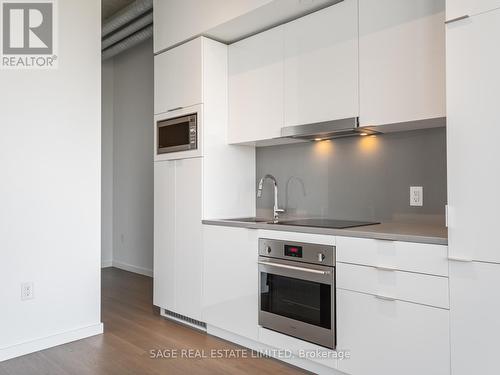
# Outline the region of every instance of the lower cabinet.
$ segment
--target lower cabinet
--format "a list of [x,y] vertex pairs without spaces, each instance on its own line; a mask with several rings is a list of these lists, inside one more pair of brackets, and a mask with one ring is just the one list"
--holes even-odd
[[201,320],[202,278],[203,265],[202,236],[202,158],[193,158],[183,160],[154,162],[154,169],[154,276],[154,305],[197,320]]
[[500,336],[500,291],[498,287],[500,283],[500,264],[473,262],[450,262],[450,292],[451,314],[451,347],[452,371],[453,375],[467,375],[471,374],[494,375],[499,374],[499,345],[498,341]]
[[417,375],[450,375],[449,324],[449,310],[396,300],[380,299],[373,295],[345,290],[337,289],[337,326],[338,350],[345,350],[350,352],[350,358],[338,362],[338,369],[348,374],[355,375],[383,375],[394,374]]
[[258,248],[257,231],[250,229],[203,225],[204,254],[203,291],[203,314],[202,318],[207,324],[256,341],[259,341],[258,320]]

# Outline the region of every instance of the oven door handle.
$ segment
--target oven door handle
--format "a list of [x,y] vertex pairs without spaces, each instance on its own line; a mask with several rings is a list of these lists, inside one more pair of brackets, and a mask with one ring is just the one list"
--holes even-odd
[[306,272],[315,274],[324,275],[328,275],[332,273],[329,271],[325,271],[313,269],[302,267],[295,266],[282,264],[264,261],[258,261],[258,264],[266,266],[270,266],[280,268],[294,270]]

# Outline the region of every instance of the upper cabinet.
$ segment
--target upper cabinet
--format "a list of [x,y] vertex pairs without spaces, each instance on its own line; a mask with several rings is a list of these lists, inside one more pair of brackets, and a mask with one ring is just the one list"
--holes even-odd
[[280,137],[282,127],[309,124],[355,117],[359,117],[360,126],[386,125],[384,131],[398,131],[429,127],[444,126],[446,114],[445,49],[445,0],[346,0],[231,45],[229,51],[229,143],[248,143]]
[[229,92],[229,116],[228,143],[247,143],[279,137],[283,121],[283,27],[278,27],[268,31],[243,40],[229,46],[229,74],[228,78]]
[[359,0],[359,42],[360,126],[380,125],[442,117],[446,116],[445,73],[445,30],[444,23],[445,0]]
[[155,81],[154,110],[156,114],[202,103],[202,48],[203,38],[198,38],[154,57]]
[[358,116],[358,9],[357,0],[346,0],[342,2],[288,23],[284,27],[284,126],[298,125]]
[[500,0],[446,0],[446,20],[450,21],[455,19],[459,17],[467,16],[471,16],[493,10],[494,9],[500,8]]
[[[235,1],[219,0],[154,0],[154,51],[156,53],[184,42],[200,35],[209,35],[216,34],[213,30],[223,25],[229,23],[237,26],[238,19],[247,14],[251,14],[253,11],[273,2],[272,0],[239,0]],[[213,35],[218,40],[223,40],[222,35]]]

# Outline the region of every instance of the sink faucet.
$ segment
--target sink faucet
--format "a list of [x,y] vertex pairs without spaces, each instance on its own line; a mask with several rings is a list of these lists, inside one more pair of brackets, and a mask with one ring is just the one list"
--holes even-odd
[[273,218],[273,223],[278,223],[279,217],[279,213],[281,213],[285,212],[285,210],[278,207],[278,189],[277,182],[275,177],[269,174],[266,174],[260,181],[258,186],[257,197],[260,198],[262,197],[263,184],[266,179],[270,179],[273,183],[274,189],[274,197]]

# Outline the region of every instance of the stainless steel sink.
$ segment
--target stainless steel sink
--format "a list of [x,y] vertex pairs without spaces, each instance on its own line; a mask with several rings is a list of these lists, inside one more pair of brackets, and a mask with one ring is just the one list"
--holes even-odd
[[265,223],[271,220],[268,219],[252,217],[245,217],[243,218],[239,218],[225,219],[225,221],[243,222],[254,223]]

